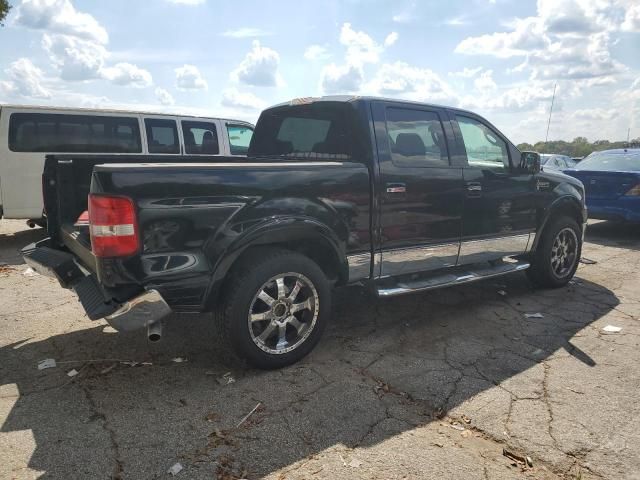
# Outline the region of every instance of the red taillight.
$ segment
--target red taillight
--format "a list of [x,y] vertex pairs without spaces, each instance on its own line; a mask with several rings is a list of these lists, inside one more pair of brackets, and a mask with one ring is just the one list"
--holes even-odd
[[89,199],[89,219],[92,250],[96,257],[120,257],[134,255],[139,250],[139,240],[134,203],[131,199],[123,197],[115,197],[90,194]]

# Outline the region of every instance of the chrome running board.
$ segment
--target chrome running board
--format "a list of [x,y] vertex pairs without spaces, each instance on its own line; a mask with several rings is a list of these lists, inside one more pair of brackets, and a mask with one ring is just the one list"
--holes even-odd
[[451,286],[472,282],[506,274],[525,270],[530,267],[530,263],[523,261],[516,261],[512,262],[506,262],[495,265],[471,265],[466,267],[466,270],[458,270],[454,273],[450,272],[446,272],[439,274],[426,275],[416,278],[416,275],[410,277],[396,278],[391,277],[379,280],[376,285],[376,292],[378,296],[383,297],[393,296]]

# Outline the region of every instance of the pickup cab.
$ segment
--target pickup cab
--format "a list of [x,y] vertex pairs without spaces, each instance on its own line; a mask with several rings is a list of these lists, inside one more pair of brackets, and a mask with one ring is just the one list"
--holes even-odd
[[360,97],[324,97],[297,100],[269,108],[260,114],[245,162],[189,163],[159,163],[167,159],[53,154],[47,158],[43,179],[44,202],[49,220],[49,239],[24,247],[24,258],[36,271],[57,277],[62,287],[74,289],[90,319],[104,318],[119,331],[147,327],[150,340],[160,339],[163,319],[173,312],[216,312],[236,353],[259,368],[278,368],[301,359],[317,344],[331,314],[332,288],[350,284],[362,284],[382,298],[450,286],[525,270],[536,286],[561,287],[571,279],[578,266],[587,218],[583,186],[578,179],[540,169],[540,156],[533,152],[520,152],[496,127],[480,116],[466,110],[397,100]]

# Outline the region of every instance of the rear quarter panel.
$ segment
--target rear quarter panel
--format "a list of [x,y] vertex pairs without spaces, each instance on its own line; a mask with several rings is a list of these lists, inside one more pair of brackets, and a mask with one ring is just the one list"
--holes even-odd
[[227,255],[245,247],[265,232],[281,226],[284,238],[295,233],[288,225],[294,219],[324,227],[334,235],[334,241],[343,254],[370,251],[370,185],[367,167],[356,163],[322,162],[302,163],[267,163],[182,165],[140,165],[96,166],[90,190],[95,193],[103,192],[133,198],[137,206],[142,254],[126,259],[99,261],[99,275],[102,282],[111,287],[126,283],[136,283],[159,289],[167,301],[177,310],[200,310],[216,269]]

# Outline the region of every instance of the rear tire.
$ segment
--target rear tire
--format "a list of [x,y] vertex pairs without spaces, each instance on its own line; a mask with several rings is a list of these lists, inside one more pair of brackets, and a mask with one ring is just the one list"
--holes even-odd
[[562,216],[552,220],[543,231],[536,249],[531,258],[531,266],[527,271],[528,277],[535,285],[546,288],[558,288],[567,284],[573,277],[578,266],[582,248],[581,231],[576,221],[570,217]]
[[308,258],[298,253],[274,248],[261,250],[258,255],[248,255],[232,273],[228,286],[223,293],[220,311],[224,334],[236,354],[255,367],[263,369],[280,368],[297,362],[309,353],[319,341],[330,315],[331,289],[326,277],[318,265]]

